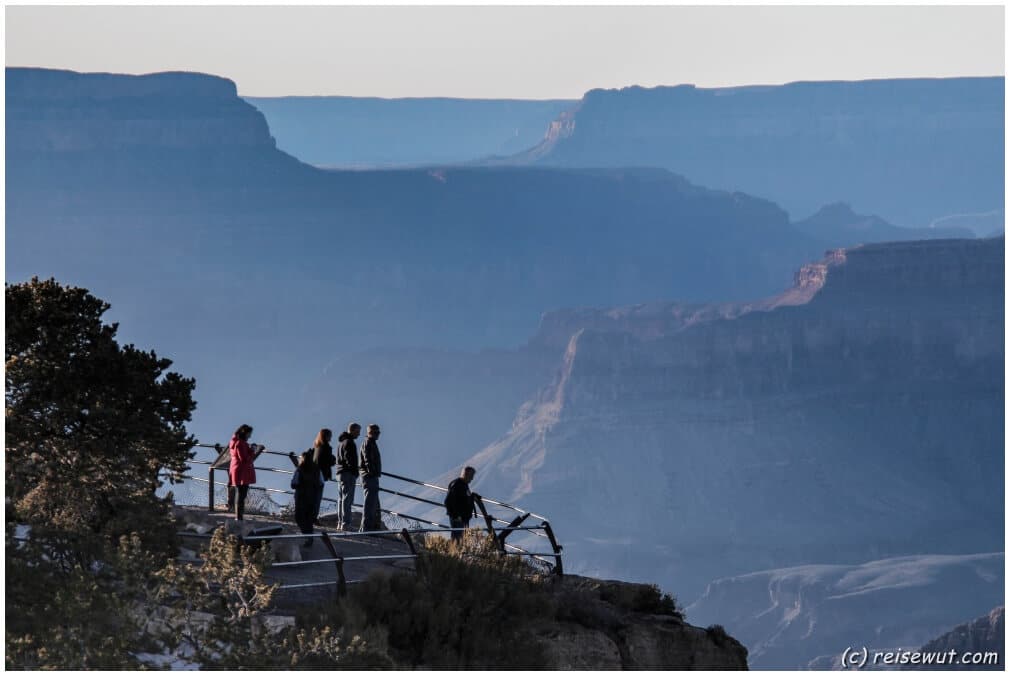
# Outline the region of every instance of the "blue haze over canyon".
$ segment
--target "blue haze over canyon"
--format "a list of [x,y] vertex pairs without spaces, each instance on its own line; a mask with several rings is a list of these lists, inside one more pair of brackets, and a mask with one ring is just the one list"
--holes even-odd
[[[880,640],[920,644],[1003,603],[1003,138],[1003,78],[829,82],[718,90],[682,87],[593,91],[577,102],[468,102],[459,100],[241,99],[228,79],[189,73],[128,76],[7,68],[7,281],[52,276],[109,300],[122,337],[175,360],[178,371],[197,378],[195,434],[204,441],[222,441],[239,422],[255,424],[259,440],[283,451],[307,447],[316,429],[356,420],[382,423],[385,461],[392,472],[443,480],[468,461],[479,468],[476,489],[550,514],[576,568],[599,575],[658,582],[707,620],[744,631],[760,667],[818,665],[895,591],[878,571],[916,570],[905,614],[888,616],[906,631],[884,632]],[[839,631],[781,645],[810,607],[833,609]],[[800,596],[797,587],[822,590],[795,616],[769,614],[760,590],[776,580],[775,604]],[[874,578],[860,606],[823,601],[854,590],[837,566]],[[940,594],[969,599],[915,624],[916,608]],[[425,143],[404,144],[393,131],[415,130]]]

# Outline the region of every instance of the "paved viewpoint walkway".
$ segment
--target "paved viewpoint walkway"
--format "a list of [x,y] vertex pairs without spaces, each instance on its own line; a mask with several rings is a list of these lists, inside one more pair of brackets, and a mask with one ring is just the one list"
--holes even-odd
[[[275,596],[278,602],[332,597],[336,594],[338,574],[333,555],[321,537],[313,538],[310,546],[302,546],[308,540],[300,534],[295,524],[278,516],[246,515],[243,522],[239,522],[222,508],[210,513],[204,507],[177,506],[174,511],[179,523],[184,559],[196,559],[199,551],[215,528],[224,526],[229,533],[248,535],[255,529],[280,527],[282,536],[265,541],[273,550],[275,564],[267,572],[267,579],[282,586]],[[360,533],[344,533],[337,529],[335,515],[320,515],[323,526],[315,528],[317,533],[327,532],[338,556],[344,557],[343,572],[348,585],[365,580],[374,570],[413,571],[414,565],[410,548],[401,536],[393,535],[372,535]],[[355,557],[383,557],[361,559]]]

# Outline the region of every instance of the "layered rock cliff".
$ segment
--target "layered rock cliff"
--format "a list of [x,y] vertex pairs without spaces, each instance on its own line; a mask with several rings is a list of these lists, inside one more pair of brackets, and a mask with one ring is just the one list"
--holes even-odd
[[200,185],[207,181],[228,185],[244,181],[262,182],[293,173],[304,178],[299,162],[277,150],[263,114],[238,97],[234,81],[198,73],[168,72],[143,75],[100,74],[28,68],[7,68],[6,73],[6,117],[8,184],[16,192],[43,180],[60,187],[72,181],[79,189],[104,190],[110,182],[131,182],[133,188],[149,188],[159,183]]
[[[236,96],[232,82],[192,73],[127,76],[12,69],[7,80],[8,152],[6,156],[8,280],[52,275],[100,292],[138,333],[130,338],[159,347],[202,384],[194,430],[200,438],[219,439],[239,416],[278,423],[269,443],[297,448],[311,441],[304,430],[337,424],[332,417],[302,416],[306,409],[326,406],[326,400],[298,401],[297,392],[328,363],[376,347],[426,347],[472,351],[523,344],[546,309],[591,304],[617,305],[673,295],[692,301],[739,298],[780,289],[796,266],[823,248],[794,229],[778,206],[756,197],[708,190],[664,170],[519,168],[325,172],[302,164],[275,148],[259,112]],[[385,419],[407,445],[415,417],[397,415]],[[352,408],[338,398],[339,416],[381,418],[383,410]],[[387,394],[364,379],[372,402]],[[437,397],[451,398],[452,392],[436,378]],[[301,430],[281,438],[281,420]],[[512,417],[516,403],[511,400],[497,419]]]
[[150,147],[163,149],[198,148],[227,146],[275,148],[263,114],[238,98],[235,84],[227,79],[195,73],[169,72],[138,76],[103,74],[83,74],[69,71],[8,68],[6,72],[8,149],[17,151],[70,152],[101,149],[110,150]]
[[572,335],[554,383],[521,408],[509,433],[470,460],[479,470],[475,490],[516,500],[553,519],[571,561],[596,574],[622,573],[670,585],[689,599],[714,577],[804,563],[858,563],[880,557],[925,553],[967,553],[1002,550],[1003,240],[944,240],[867,246],[839,251],[799,272],[796,287],[785,295],[800,303],[758,308],[725,319],[719,311],[686,327],[674,320],[670,334],[656,336],[652,319],[636,330],[583,329]]
[[859,212],[879,214],[888,221],[904,227],[923,227],[940,218],[1003,211],[1003,78],[951,78],[947,79],[898,79],[846,82],[799,82],[782,85],[706,89],[687,85],[651,88],[629,87],[618,90],[591,90],[574,110],[559,117],[538,146],[511,159],[515,162],[571,166],[655,166],[669,168],[707,185],[765,195],[783,205],[796,220],[814,212],[823,205],[841,200],[851,202]]

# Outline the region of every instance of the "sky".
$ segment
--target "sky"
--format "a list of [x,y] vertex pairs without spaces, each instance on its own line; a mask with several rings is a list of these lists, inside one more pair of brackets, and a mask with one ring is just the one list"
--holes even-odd
[[5,6],[6,65],[127,73],[185,70],[215,74],[235,81],[242,96],[333,95],[397,97],[448,96],[472,98],[577,98],[590,89],[691,83],[703,87],[782,83],[799,80],[847,80],[896,77],[992,76],[1004,74],[1004,7],[874,6],[846,7],[822,6],[475,7],[251,6]]

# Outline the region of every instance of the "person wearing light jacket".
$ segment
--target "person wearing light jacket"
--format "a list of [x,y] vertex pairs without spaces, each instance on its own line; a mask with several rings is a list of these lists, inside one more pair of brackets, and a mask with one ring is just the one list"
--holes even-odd
[[379,478],[381,474],[381,456],[377,443],[380,433],[379,425],[373,423],[368,426],[366,439],[361,448],[359,463],[359,469],[364,493],[363,510],[360,531],[379,530],[381,526],[379,498]]

